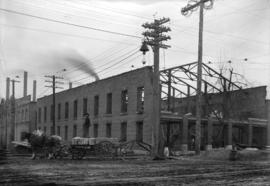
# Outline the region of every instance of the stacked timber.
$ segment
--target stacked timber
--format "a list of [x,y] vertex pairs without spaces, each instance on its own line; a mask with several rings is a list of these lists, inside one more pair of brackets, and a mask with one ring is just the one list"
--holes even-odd
[[85,138],[79,137],[75,137],[73,138],[72,139],[72,145],[94,145],[104,141],[108,141],[112,143],[117,143],[118,141],[118,139],[116,138],[99,137],[97,138]]

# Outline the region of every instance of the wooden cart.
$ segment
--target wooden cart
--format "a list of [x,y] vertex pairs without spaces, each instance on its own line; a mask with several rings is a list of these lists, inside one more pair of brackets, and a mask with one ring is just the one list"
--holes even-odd
[[69,149],[69,151],[72,155],[72,159],[82,159],[86,156],[94,156],[100,158],[109,157],[113,157],[117,155],[117,139],[115,138],[81,138],[77,137],[72,139],[72,143]]

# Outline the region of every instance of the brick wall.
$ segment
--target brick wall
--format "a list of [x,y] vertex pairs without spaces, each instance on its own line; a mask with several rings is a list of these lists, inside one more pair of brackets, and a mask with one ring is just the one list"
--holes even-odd
[[[64,134],[65,126],[68,126],[68,140],[70,141],[73,136],[73,126],[77,124],[77,136],[83,136],[83,125],[85,118],[83,115],[83,99],[87,98],[88,101],[87,106],[87,110],[91,122],[90,131],[90,137],[93,137],[93,129],[94,124],[98,124],[98,136],[102,137],[106,137],[106,124],[111,122],[112,137],[120,138],[120,127],[122,122],[127,122],[127,140],[135,139],[136,135],[136,121],[143,121],[143,137],[145,142],[151,143],[151,124],[150,116],[152,108],[152,94],[151,81],[152,69],[148,66],[143,68],[139,69],[101,80],[85,85],[67,90],[56,94],[56,132],[59,125],[60,127],[60,134],[64,139]],[[47,134],[50,133],[50,127],[52,126],[52,122],[50,119],[50,112],[52,101],[52,96],[47,96],[37,100],[37,109],[41,107],[41,123],[37,123],[38,128],[42,129],[47,128]],[[144,111],[141,115],[137,113],[137,88],[144,86]],[[124,90],[128,90],[128,109],[127,113],[121,113],[121,92]],[[112,114],[106,114],[106,105],[107,93],[112,93]],[[99,112],[98,116],[94,116],[94,96],[99,95]],[[73,106],[74,100],[78,100],[78,115],[77,119],[73,119]],[[69,104],[69,119],[64,119],[65,104],[68,100]],[[57,120],[58,112],[57,106],[60,102],[61,106],[61,119]],[[44,122],[44,107],[47,106],[47,123]]]
[[[202,113],[203,117],[205,117],[214,110],[216,110],[223,113],[223,115],[226,114],[224,109],[228,111],[231,117],[238,120],[247,120],[249,117],[254,118],[266,118],[266,100],[265,102],[266,96],[266,86],[260,86],[262,87],[257,87],[240,90],[230,92],[229,95],[228,101],[230,105],[224,107],[225,101],[224,94],[221,93],[217,94],[208,94],[208,104],[205,100],[205,98],[203,95],[202,102]],[[191,112],[194,116],[195,114],[196,99],[195,96],[190,96],[192,97],[177,99],[175,103],[175,111],[182,115]],[[163,102],[163,108],[166,108],[166,102]]]

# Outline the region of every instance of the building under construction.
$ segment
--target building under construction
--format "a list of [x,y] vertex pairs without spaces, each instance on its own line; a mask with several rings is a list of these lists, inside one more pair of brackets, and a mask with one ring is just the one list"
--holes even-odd
[[[144,67],[114,76],[60,92],[55,94],[55,109],[53,109],[53,95],[47,96],[38,99],[36,105],[36,117],[35,126],[49,135],[55,133],[68,141],[77,136],[84,137],[112,137],[117,138],[121,141],[138,140],[151,144],[153,141],[153,135],[152,131],[153,123],[153,72],[152,67]],[[233,80],[232,75],[228,78],[203,63],[203,91],[201,134],[201,149],[209,149],[217,147],[226,147],[231,148],[234,143],[242,144],[247,146],[266,147],[267,129],[267,116],[266,87],[243,88],[241,82],[237,82]],[[197,81],[196,68],[197,63],[192,63],[160,71],[161,95],[161,112],[160,116],[162,129],[160,138],[172,149],[179,150],[194,150],[195,129],[196,79]],[[3,123],[1,123],[1,132],[4,127]],[[1,136],[6,135],[2,131]],[[55,118],[55,125],[52,124]],[[21,118],[17,118],[18,123]]]

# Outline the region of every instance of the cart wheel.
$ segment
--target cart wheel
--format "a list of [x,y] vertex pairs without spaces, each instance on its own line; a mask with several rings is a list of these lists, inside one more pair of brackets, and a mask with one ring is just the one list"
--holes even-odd
[[69,153],[68,154],[69,149],[67,145],[62,145],[56,149],[55,156],[56,159],[62,159],[63,157],[67,157]]
[[73,161],[74,160],[78,159],[78,150],[74,148],[72,148],[71,147],[70,152],[72,156]]
[[78,159],[80,160],[84,158],[82,157],[84,157],[86,153],[84,149],[80,149],[82,150],[78,151]]
[[97,151],[98,155],[103,156],[101,157],[108,156],[113,157],[115,155],[115,151],[114,144],[109,141],[101,141],[102,142],[98,143],[98,146]]

